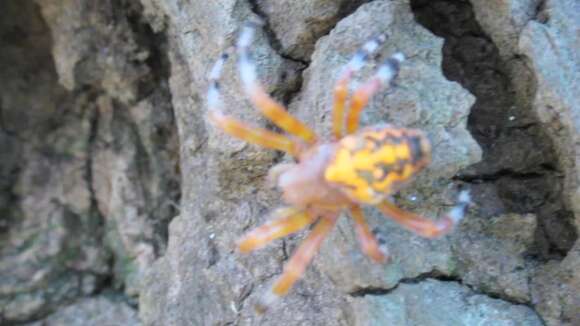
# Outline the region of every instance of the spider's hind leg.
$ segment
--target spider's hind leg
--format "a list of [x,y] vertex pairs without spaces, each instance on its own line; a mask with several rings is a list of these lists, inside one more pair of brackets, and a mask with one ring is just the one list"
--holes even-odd
[[287,294],[297,280],[301,277],[312,260],[314,256],[319,249],[323,241],[335,225],[338,215],[331,216],[322,216],[319,221],[305,240],[300,245],[293,255],[284,267],[283,274],[279,277],[256,305],[255,308],[258,313],[264,313],[268,308],[272,304],[279,298]]
[[315,221],[315,217],[304,210],[292,207],[286,207],[275,210],[272,214],[275,219],[274,219],[251,231],[244,236],[242,238],[238,243],[239,250],[243,253],[247,253],[265,246],[266,245],[274,240],[278,239],[307,227]]
[[377,206],[382,213],[391,218],[407,229],[423,237],[430,238],[434,238],[442,236],[450,232],[463,218],[471,201],[470,196],[468,191],[464,190],[459,193],[457,201],[454,207],[442,217],[437,220],[431,220],[399,208],[391,202],[385,201]]

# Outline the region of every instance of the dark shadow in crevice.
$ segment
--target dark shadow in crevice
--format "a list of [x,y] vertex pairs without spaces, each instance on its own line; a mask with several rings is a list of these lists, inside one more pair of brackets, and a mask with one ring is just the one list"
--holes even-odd
[[310,56],[317,41],[331,32],[339,21],[353,13],[362,5],[373,0],[340,1],[340,5],[335,16],[329,17],[325,17],[321,19],[313,18],[306,21],[297,21],[297,24],[302,24],[309,25],[311,34],[305,38],[308,40],[295,45],[296,47],[312,49],[305,55],[297,55],[289,53],[283,49],[279,38],[271,26],[270,18],[264,9],[267,1],[259,0],[248,0],[250,6],[252,11],[263,20],[264,25],[264,29],[271,45],[278,54],[285,59],[290,60],[308,67],[311,60]]
[[[535,213],[538,217],[538,227],[535,243],[529,255],[539,260],[562,259],[573,245],[577,237],[573,227],[573,214],[562,200],[563,178],[553,144],[532,113],[528,103],[518,100],[515,86],[510,77],[508,68],[501,58],[496,46],[479,25],[475,18],[471,4],[464,0],[411,0],[411,6],[417,21],[434,34],[445,39],[443,50],[443,72],[448,79],[459,83],[477,97],[468,120],[468,129],[483,149],[483,158],[481,162],[467,168],[458,175],[457,179],[471,184],[477,205],[483,207],[496,207],[493,214],[510,212],[521,213]],[[492,192],[498,196],[485,196],[481,194]],[[534,84],[533,80],[523,82]]]
[[[145,62],[149,70],[148,74],[140,81],[138,89],[138,99],[150,98],[153,103],[159,103],[156,109],[160,111],[158,117],[163,115],[164,119],[155,119],[163,122],[156,125],[156,132],[152,141],[154,147],[161,151],[168,151],[173,153],[172,157],[176,160],[171,165],[177,168],[179,164],[179,141],[174,110],[172,104],[172,96],[169,86],[169,79],[171,75],[171,65],[168,53],[169,49],[167,30],[155,32],[145,18],[143,14],[143,8],[139,3],[127,2],[123,8],[135,39],[140,48],[147,50],[149,54]],[[181,198],[181,179],[178,172],[174,175],[168,175],[163,182],[164,194],[168,194],[169,201],[160,202],[155,198],[150,198],[151,208],[151,218],[156,234],[160,241],[152,241],[156,256],[163,255],[167,246],[169,235],[169,224],[173,218],[179,214],[179,205]],[[145,149],[145,145],[139,142],[138,127],[129,117],[125,117],[127,125],[130,129],[139,148],[140,154],[144,159],[139,167],[142,175],[150,175],[151,164],[154,164]]]
[[[97,292],[107,275],[79,267],[85,259],[82,247],[100,248],[102,244],[103,221],[93,196],[90,154],[91,144],[95,140],[94,112],[84,107],[85,101],[76,99],[84,97],[84,90],[68,91],[60,85],[52,53],[53,41],[50,30],[41,14],[39,6],[34,1],[0,0],[0,239],[0,267],[16,261],[19,266],[11,266],[10,270],[1,270],[3,291],[0,295],[1,304],[10,304],[12,309],[0,308],[0,324],[4,325],[24,323],[41,318],[76,299]],[[75,193],[86,191],[91,194],[90,208],[81,213],[71,207],[78,203],[63,203],[67,187],[74,188]],[[79,189],[57,178],[63,165],[74,166],[78,163],[84,183],[72,178],[79,183],[74,186],[85,185],[90,189]],[[94,287],[90,284],[80,284],[85,276],[94,279]],[[64,233],[74,235],[64,240],[57,237]],[[27,278],[31,273],[39,274],[39,279]],[[91,126],[88,134],[82,133],[87,125]],[[21,310],[18,315],[14,316],[14,308]]]

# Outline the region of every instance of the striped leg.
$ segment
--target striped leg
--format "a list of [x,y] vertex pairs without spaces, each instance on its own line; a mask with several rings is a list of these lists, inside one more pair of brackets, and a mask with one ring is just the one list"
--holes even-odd
[[293,207],[283,207],[273,212],[273,215],[276,219],[265,224],[247,233],[238,243],[239,250],[243,253],[247,253],[260,248],[266,245],[272,241],[298,231],[306,227],[314,222],[316,218],[304,211]]
[[270,97],[266,92],[258,80],[255,66],[250,57],[248,49],[252,40],[255,29],[254,24],[248,22],[244,27],[237,42],[237,49],[239,53],[239,66],[240,76],[246,93],[256,108],[266,117],[283,130],[300,138],[310,144],[316,142],[316,135],[313,130],[287,112],[285,108]]
[[339,77],[334,90],[334,97],[332,123],[332,128],[334,139],[339,139],[343,137],[343,131],[345,120],[344,110],[346,101],[348,94],[349,83],[353,75],[363,67],[371,54],[375,52],[386,39],[386,35],[380,35],[368,41],[359,49],[348,63],[347,63]]
[[231,117],[224,115],[221,111],[222,103],[219,88],[219,84],[218,80],[223,66],[228,57],[227,53],[223,53],[213,67],[209,76],[210,81],[210,85],[207,96],[208,116],[210,121],[225,132],[232,136],[250,143],[267,148],[274,149],[286,152],[296,157],[299,154],[300,144],[282,135],[267,130],[262,128],[252,127]]
[[461,191],[456,204],[448,213],[438,220],[435,221],[421,217],[415,214],[403,210],[387,200],[377,206],[381,211],[381,212],[394,220],[409,230],[423,237],[430,238],[434,238],[442,236],[450,232],[463,218],[470,203],[470,197],[468,191]]
[[352,206],[350,210],[352,216],[355,222],[355,227],[362,250],[362,251],[374,261],[378,263],[382,263],[386,262],[388,258],[388,254],[386,248],[382,248],[377,240],[374,236],[365,220],[364,214],[360,206]]
[[283,274],[276,280],[272,287],[262,298],[256,306],[257,313],[263,313],[267,310],[269,306],[279,298],[287,294],[296,281],[302,276],[306,268],[310,263],[316,253],[319,249],[324,239],[332,229],[336,222],[338,215],[334,215],[321,218],[309,235],[299,247],[290,259],[285,265]]
[[380,66],[376,74],[368,81],[356,90],[352,97],[350,110],[347,116],[347,134],[351,134],[357,131],[359,124],[359,119],[361,111],[367,104],[369,100],[380,87],[385,84],[390,84],[391,82],[397,75],[401,64],[405,58],[402,53],[397,53],[386,60],[384,64]]

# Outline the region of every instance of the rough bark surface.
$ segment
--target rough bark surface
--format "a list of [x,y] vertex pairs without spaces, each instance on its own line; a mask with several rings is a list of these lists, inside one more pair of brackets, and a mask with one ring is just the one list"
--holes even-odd
[[[362,1],[318,0],[305,2],[281,0],[215,1],[137,0],[5,0],[0,2],[0,325],[570,325],[580,325],[580,177],[578,141],[580,125],[580,3],[573,0],[384,0]],[[383,59],[398,50],[408,55],[395,86],[378,93],[362,116],[364,126],[380,121],[424,129],[435,144],[433,164],[409,187],[394,197],[402,207],[434,218],[452,204],[458,186],[470,188],[475,201],[470,213],[454,233],[439,240],[426,240],[409,233],[368,207],[369,223],[384,236],[394,260],[386,265],[374,264],[360,252],[350,219],[344,215],[300,283],[265,316],[257,316],[252,308],[306,233],[300,233],[247,256],[235,251],[235,241],[246,231],[266,221],[268,212],[281,205],[278,192],[264,180],[270,167],[291,158],[239,142],[214,129],[206,119],[207,72],[220,53],[232,45],[243,22],[259,18],[264,22],[251,49],[262,81],[272,95],[324,136],[329,133],[333,84],[341,67],[366,39],[380,32],[390,35],[385,45],[356,79],[365,80]],[[246,101],[239,83],[234,59],[224,69],[222,87],[227,112],[255,125],[270,126]]]

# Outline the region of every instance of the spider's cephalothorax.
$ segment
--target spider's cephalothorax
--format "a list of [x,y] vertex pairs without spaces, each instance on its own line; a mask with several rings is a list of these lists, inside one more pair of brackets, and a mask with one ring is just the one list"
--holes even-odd
[[467,191],[460,192],[457,203],[448,213],[438,220],[427,219],[400,209],[389,200],[389,196],[403,187],[419,172],[429,164],[431,157],[431,148],[427,137],[419,130],[400,128],[388,125],[380,125],[359,130],[359,115],[373,94],[383,85],[389,85],[396,76],[405,57],[400,53],[394,54],[381,65],[374,76],[355,90],[350,99],[349,110],[344,114],[350,81],[354,73],[361,69],[370,55],[378,49],[385,39],[382,35],[366,42],[347,64],[340,75],[335,87],[332,120],[333,138],[321,141],[311,129],[288,113],[283,106],[270,98],[258,81],[254,65],[250,59],[248,51],[255,28],[254,24],[247,24],[243,29],[236,45],[239,58],[240,75],[246,94],[257,109],[279,127],[295,137],[291,138],[262,128],[252,127],[220,112],[221,103],[218,80],[223,64],[229,55],[223,54],[214,66],[210,74],[210,86],[208,92],[208,115],[211,122],[232,136],[263,147],[284,151],[295,157],[296,163],[279,164],[271,169],[269,177],[282,191],[284,201],[289,205],[275,210],[271,221],[251,231],[243,237],[238,244],[241,252],[248,252],[262,247],[272,241],[316,223],[310,234],[286,264],[283,273],[256,306],[259,311],[263,311],[276,299],[286,294],[300,277],[343,210],[349,211],[354,221],[356,230],[363,252],[376,262],[385,262],[388,258],[388,252],[376,239],[366,222],[360,204],[374,205],[384,214],[418,235],[431,238],[441,236],[450,231],[463,217],[470,201]]

